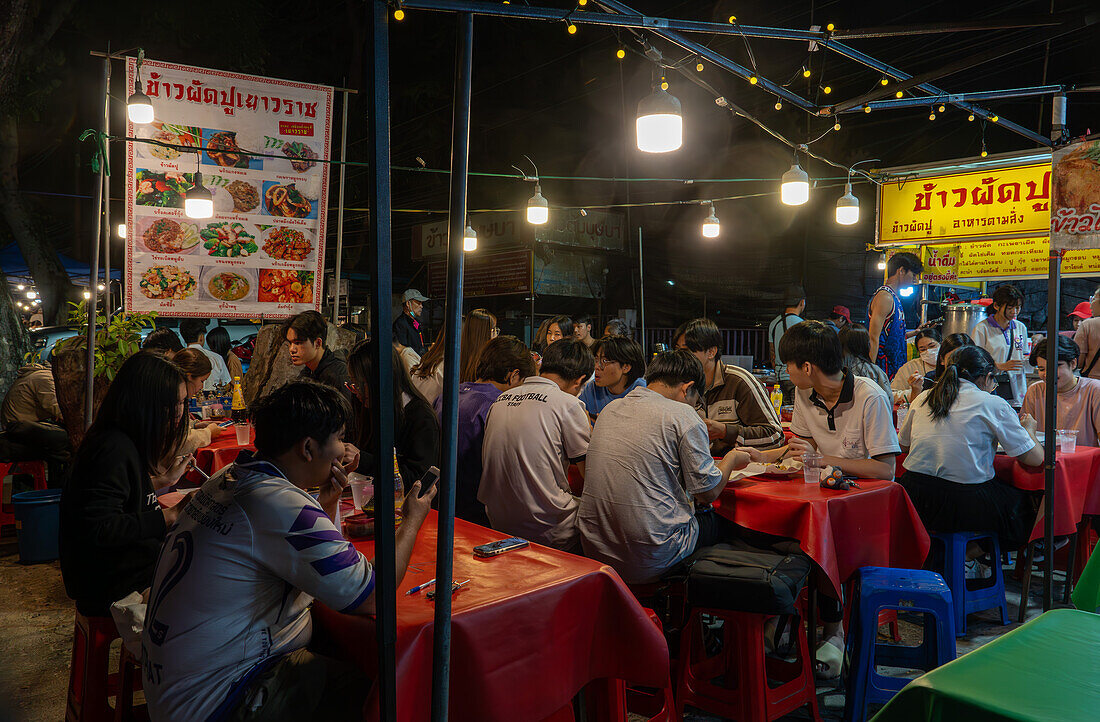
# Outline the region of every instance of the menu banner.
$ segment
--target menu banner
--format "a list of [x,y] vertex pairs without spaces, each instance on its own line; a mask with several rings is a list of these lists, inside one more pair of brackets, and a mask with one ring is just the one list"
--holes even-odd
[[945,240],[968,240],[1046,236],[1050,231],[1051,164],[1044,162],[1033,164],[888,181],[879,185],[877,243],[924,243]]
[[1094,140],[1072,144],[1053,152],[1054,195],[1050,229],[1052,247],[1056,249],[1100,249],[1100,142]]
[[[147,60],[141,66],[142,90],[152,101],[156,122],[142,126],[127,123],[127,135],[164,143],[128,142],[126,157],[127,284],[125,299],[127,312],[156,311],[160,316],[279,319],[320,307],[327,219],[329,167],[318,160],[330,158],[333,88]],[[183,211],[186,192],[193,187],[196,169],[214,198],[214,217],[190,220]],[[127,59],[127,88],[135,87],[136,58]],[[254,157],[243,150],[276,157]]]
[[[920,281],[927,283],[946,285],[1002,279],[1048,278],[1050,245],[1048,238],[1023,238],[948,244],[933,244],[921,246],[897,247],[886,250],[887,258],[898,252],[906,251],[920,255],[925,268]],[[1100,276],[1100,250],[1083,249],[1066,252],[1062,262],[1062,276]]]

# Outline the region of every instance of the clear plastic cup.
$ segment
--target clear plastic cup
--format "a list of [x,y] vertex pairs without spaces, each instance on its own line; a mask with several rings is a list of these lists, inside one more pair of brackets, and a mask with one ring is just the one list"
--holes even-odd
[[237,444],[243,446],[248,445],[251,440],[251,425],[250,421],[245,421],[243,422],[237,422],[234,424]]
[[374,492],[373,487],[373,478],[365,475],[354,472],[348,475],[349,483],[352,493],[353,503],[357,511],[361,511],[364,507],[373,497]]
[[1066,454],[1070,454],[1075,453],[1078,433],[1077,429],[1056,429],[1056,435],[1057,441],[1062,452]]
[[821,472],[823,465],[823,455],[818,452],[807,452],[800,457],[803,464],[803,476],[805,484],[820,484]]

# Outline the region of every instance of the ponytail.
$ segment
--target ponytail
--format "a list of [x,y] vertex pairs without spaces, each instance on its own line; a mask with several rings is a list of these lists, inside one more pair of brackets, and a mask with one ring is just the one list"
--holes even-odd
[[955,365],[951,364],[944,371],[934,385],[926,402],[930,409],[930,415],[933,420],[938,420],[946,417],[950,409],[954,404],[958,397],[960,385],[958,371]]
[[992,358],[986,349],[976,346],[961,346],[951,356],[950,362],[935,383],[926,401],[932,420],[944,419],[958,398],[962,379],[974,383],[984,379],[997,371]]

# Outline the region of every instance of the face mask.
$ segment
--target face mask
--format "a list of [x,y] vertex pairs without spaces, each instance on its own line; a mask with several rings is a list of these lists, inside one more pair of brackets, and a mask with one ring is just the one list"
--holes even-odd
[[938,347],[936,348],[928,349],[920,354],[921,359],[926,365],[935,366],[937,362],[939,351]]

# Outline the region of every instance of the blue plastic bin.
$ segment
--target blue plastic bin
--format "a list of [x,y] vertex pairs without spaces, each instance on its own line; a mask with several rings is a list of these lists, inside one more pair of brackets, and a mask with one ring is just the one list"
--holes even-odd
[[25,492],[13,495],[12,500],[18,536],[18,546],[20,562],[24,564],[31,564],[56,560],[59,556],[58,542],[59,532],[59,508],[61,496],[61,489],[45,489]]

